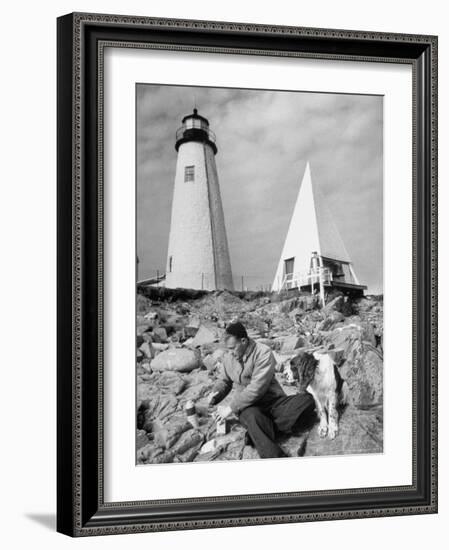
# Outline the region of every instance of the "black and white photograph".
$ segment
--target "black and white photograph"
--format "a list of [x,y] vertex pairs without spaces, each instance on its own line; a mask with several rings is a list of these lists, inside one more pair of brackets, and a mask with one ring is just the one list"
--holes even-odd
[[383,96],[373,95],[182,86],[138,83],[136,87],[136,330],[137,352],[136,375],[136,461],[137,465],[383,453]]

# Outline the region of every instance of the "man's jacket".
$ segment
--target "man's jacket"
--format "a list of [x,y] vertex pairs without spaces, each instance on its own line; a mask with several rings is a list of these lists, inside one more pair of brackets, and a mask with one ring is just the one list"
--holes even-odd
[[248,407],[259,402],[266,404],[273,402],[278,398],[286,395],[275,376],[275,368],[276,362],[271,349],[267,346],[250,339],[244,354],[240,361],[230,353],[226,353],[223,358],[219,370],[218,378],[212,390],[213,393],[218,392],[212,403],[220,402],[234,387],[236,391],[230,404],[232,411],[236,414]]

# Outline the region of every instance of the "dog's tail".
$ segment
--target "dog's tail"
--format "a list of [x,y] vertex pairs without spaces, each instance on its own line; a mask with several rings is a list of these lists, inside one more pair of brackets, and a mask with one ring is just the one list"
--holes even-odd
[[345,379],[342,382],[341,390],[340,388],[339,403],[341,405],[348,405],[349,401],[349,387]]

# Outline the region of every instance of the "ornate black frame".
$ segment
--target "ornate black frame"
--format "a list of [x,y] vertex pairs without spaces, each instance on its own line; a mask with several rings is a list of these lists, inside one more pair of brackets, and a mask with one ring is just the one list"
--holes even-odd
[[[77,536],[246,525],[426,513],[437,512],[437,38],[433,36],[394,34],[208,21],[165,19],[77,13],[58,18],[58,414],[58,467],[57,530],[68,535]],[[413,250],[413,457],[413,483],[409,486],[295,493],[248,495],[155,501],[104,503],[102,472],[102,275],[102,123],[103,47],[112,44],[118,47],[145,47],[258,55],[291,56],[365,61],[407,63],[413,66]]]

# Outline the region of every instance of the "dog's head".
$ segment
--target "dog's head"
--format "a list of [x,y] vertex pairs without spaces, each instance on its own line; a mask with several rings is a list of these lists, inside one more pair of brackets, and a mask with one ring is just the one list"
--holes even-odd
[[314,353],[302,352],[291,359],[285,373],[288,381],[297,385],[298,389],[302,391],[306,389],[313,379],[319,362]]

